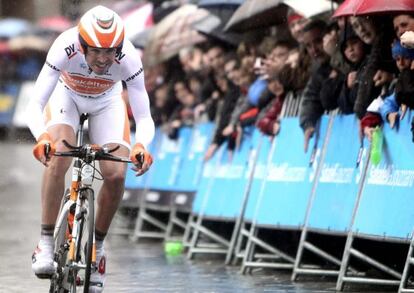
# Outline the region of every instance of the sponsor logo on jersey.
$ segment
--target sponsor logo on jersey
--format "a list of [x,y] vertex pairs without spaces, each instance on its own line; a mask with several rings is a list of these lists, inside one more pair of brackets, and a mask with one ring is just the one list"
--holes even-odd
[[52,69],[59,72],[60,70],[58,68],[47,61],[44,63]]
[[72,44],[64,49],[69,59],[70,59],[78,53],[75,50],[75,44]]
[[111,80],[107,80],[99,78],[94,78],[76,75],[70,74],[66,72],[62,72],[62,78],[67,86],[74,91],[80,94],[92,95],[96,95],[101,94],[111,88],[115,83],[115,82]]
[[125,81],[128,82],[134,79],[138,76],[143,72],[143,68],[141,67],[138,71],[131,76],[126,79]]
[[118,61],[122,61],[120,60],[122,59],[127,55],[121,52],[123,51],[120,51],[116,53],[116,58]]

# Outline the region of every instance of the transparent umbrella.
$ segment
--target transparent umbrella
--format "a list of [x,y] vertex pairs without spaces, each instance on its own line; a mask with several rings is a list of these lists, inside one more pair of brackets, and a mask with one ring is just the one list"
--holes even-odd
[[31,23],[28,21],[23,19],[15,18],[7,18],[0,20],[0,38],[6,38],[6,39],[14,37],[30,31],[31,27]]
[[197,6],[190,4],[186,4],[175,10],[160,21],[153,29],[150,34],[144,53],[145,57],[143,59],[147,66],[152,66],[167,60],[176,55],[183,48],[188,47],[206,40],[206,38],[197,32],[192,26],[193,23],[205,17],[208,13],[206,10],[197,8]]

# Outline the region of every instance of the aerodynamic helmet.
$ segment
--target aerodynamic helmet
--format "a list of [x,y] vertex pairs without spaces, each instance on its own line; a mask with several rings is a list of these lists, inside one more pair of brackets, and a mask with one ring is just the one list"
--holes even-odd
[[120,16],[110,9],[100,5],[89,10],[82,16],[78,25],[79,36],[79,40],[84,50],[88,47],[103,48],[116,48],[119,52],[122,48],[124,37],[124,25]]

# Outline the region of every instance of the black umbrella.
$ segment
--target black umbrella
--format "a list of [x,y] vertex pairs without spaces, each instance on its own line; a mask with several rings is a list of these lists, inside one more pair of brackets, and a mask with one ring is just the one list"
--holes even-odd
[[242,35],[237,33],[228,32],[224,32],[223,30],[225,23],[216,14],[209,13],[207,16],[198,21],[193,24],[193,28],[197,30],[200,33],[211,39],[218,41],[223,42],[227,45],[238,46],[242,40]]
[[288,8],[286,5],[282,4],[282,0],[270,0],[262,1],[250,0],[246,0],[234,13],[226,25],[224,31],[246,31],[280,24],[286,21],[286,17]]

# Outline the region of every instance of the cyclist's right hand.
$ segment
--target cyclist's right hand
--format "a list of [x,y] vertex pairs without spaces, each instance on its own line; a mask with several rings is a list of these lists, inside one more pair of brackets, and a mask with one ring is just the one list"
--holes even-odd
[[132,149],[130,156],[130,160],[131,160],[134,166],[132,169],[136,172],[136,176],[139,176],[143,174],[149,169],[153,162],[153,160],[152,156],[145,148],[141,143],[136,143]]
[[44,132],[39,138],[36,145],[34,146],[33,150],[33,154],[36,159],[46,166],[48,166],[48,162],[53,155],[56,151],[56,148],[50,136],[47,132]]

